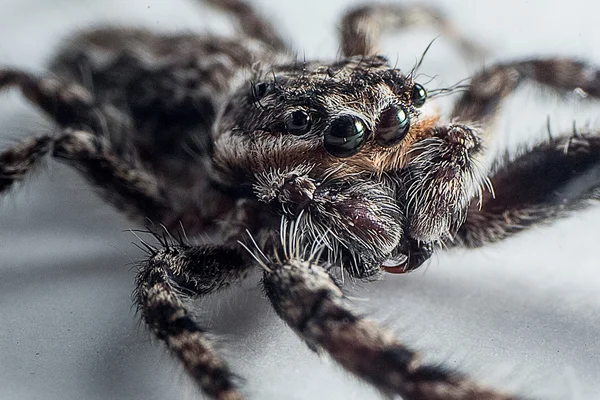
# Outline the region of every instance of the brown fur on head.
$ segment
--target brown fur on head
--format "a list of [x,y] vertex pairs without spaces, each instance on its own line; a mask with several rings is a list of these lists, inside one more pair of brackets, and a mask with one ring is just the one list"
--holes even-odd
[[[411,94],[415,84],[411,78],[390,67],[382,56],[372,57],[354,57],[329,65],[318,63],[283,65],[261,73],[250,83],[239,88],[221,116],[216,133],[216,164],[227,170],[241,169],[253,173],[261,169],[264,164],[281,167],[288,165],[296,159],[305,163],[311,159],[325,170],[342,162],[353,171],[367,171],[380,173],[401,168],[406,164],[408,151],[416,141],[423,139],[438,120],[437,115],[425,115],[412,104]],[[367,138],[363,148],[353,156],[341,159],[329,154],[323,146],[323,132],[331,122],[342,116],[351,116],[360,119],[364,124],[367,131]],[[383,147],[377,144],[378,126],[384,111],[391,106],[401,107],[406,111],[410,120],[410,129],[400,143],[392,147]],[[287,133],[284,124],[285,116],[296,110],[306,111],[311,117],[312,126],[308,133],[296,136]],[[280,157],[273,155],[274,148],[263,148],[264,143],[269,143],[285,153]],[[252,85],[262,84],[264,93],[259,97]]]
[[[260,201],[282,207],[283,213],[291,215],[306,220],[305,232],[314,239],[320,235],[326,237],[327,248],[349,251],[348,261],[361,270],[376,271],[385,260],[403,253],[408,238],[429,242],[439,240],[450,233],[462,220],[463,212],[481,180],[475,171],[470,155],[479,152],[480,141],[474,131],[457,126],[459,133],[436,127],[439,117],[420,108],[423,104],[415,93],[421,87],[408,76],[391,67],[383,57],[353,57],[328,65],[317,63],[281,65],[256,75],[252,81],[241,85],[233,94],[218,120],[214,134],[213,165],[220,183],[236,190],[244,189]],[[340,132],[355,132],[354,136],[340,138]]]

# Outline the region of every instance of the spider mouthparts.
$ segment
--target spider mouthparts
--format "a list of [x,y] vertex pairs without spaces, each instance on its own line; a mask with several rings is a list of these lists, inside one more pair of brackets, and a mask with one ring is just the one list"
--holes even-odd
[[397,255],[386,259],[382,264],[380,268],[389,273],[398,274],[407,272],[410,268],[407,268],[408,256],[402,254]]

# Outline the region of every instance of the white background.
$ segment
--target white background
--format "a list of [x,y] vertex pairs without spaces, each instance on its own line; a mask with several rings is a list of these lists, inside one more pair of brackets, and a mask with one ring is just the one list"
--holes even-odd
[[[135,226],[100,201],[76,173],[51,160],[23,185],[0,201],[0,399],[20,400],[31,399],[194,399],[198,394],[160,344],[152,340],[135,315],[131,299],[135,272],[131,262],[142,257],[125,230]],[[489,383],[546,399],[600,399],[600,273],[598,265],[600,206],[549,226],[537,228],[504,242],[478,251],[456,251],[436,255],[428,266],[408,276],[385,276],[381,282],[346,284],[360,308],[395,331],[412,346],[423,351],[424,358],[460,368]],[[256,275],[243,286],[201,301],[201,319],[219,336],[224,353],[235,371],[245,378],[244,392],[254,399],[378,399],[380,395],[327,360],[310,352],[278,319],[261,292]],[[59,40],[68,33],[102,23],[144,25],[157,30],[231,31],[225,19],[198,6],[191,0],[0,0],[0,64],[41,72]],[[600,63],[600,27],[597,21],[599,8],[589,1],[509,0],[500,1],[434,0],[462,30],[492,50],[485,63],[528,56],[571,55]],[[579,127],[599,127],[597,102],[588,105],[569,97],[543,96],[537,91],[521,90],[507,106],[498,123],[499,144],[512,146],[544,136],[548,116],[554,133],[569,131],[575,118]],[[337,23],[348,2],[341,0],[306,0],[290,2],[262,0],[255,1],[303,56],[329,58],[337,55]],[[16,93],[5,92],[0,95],[0,148],[6,148],[21,137],[54,131],[53,125]],[[427,56],[422,71],[439,77],[427,87],[450,85],[481,67],[484,63],[465,61],[445,39],[439,38]],[[410,68],[437,31],[426,29],[387,37],[384,52],[403,69]]]

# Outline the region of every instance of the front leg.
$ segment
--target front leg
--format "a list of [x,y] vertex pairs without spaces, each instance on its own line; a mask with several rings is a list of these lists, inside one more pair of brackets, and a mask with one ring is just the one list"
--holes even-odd
[[182,363],[188,373],[199,387],[211,398],[222,400],[238,400],[242,398],[234,381],[234,376],[225,362],[214,348],[208,336],[193,318],[185,303],[192,299],[214,292],[243,278],[247,272],[249,265],[241,254],[232,249],[224,247],[192,247],[184,245],[173,246],[167,245],[164,249],[152,250],[151,258],[142,264],[137,279],[136,302],[144,321],[152,331]]
[[349,304],[342,291],[323,266],[314,261],[292,258],[269,264],[265,270],[263,281],[266,293],[279,316],[313,349],[325,351],[340,365],[360,378],[366,380],[390,396],[396,394],[407,400],[507,400],[518,398],[480,386],[459,373],[434,365],[426,365],[421,362],[416,352],[404,345],[391,333],[354,310]]
[[[572,211],[583,207],[592,200],[600,200],[600,140],[597,132],[579,133],[575,131],[571,136],[552,138],[537,144],[516,157],[505,156],[496,162],[490,175],[490,192],[480,192],[478,198],[471,200],[464,223],[453,237],[448,238],[446,244],[456,244],[473,247],[497,241],[537,224],[563,216]],[[496,65],[487,68],[473,77],[470,87],[461,97],[454,107],[453,116],[456,120],[477,123],[482,136],[490,137],[493,131],[491,125],[504,99],[526,81],[543,85],[558,92],[571,92],[583,97],[600,98],[600,69],[584,62],[566,58],[524,60]]]
[[600,135],[596,132],[584,134],[575,133],[568,137],[553,138],[538,144],[514,159],[506,157],[498,162],[491,176],[494,194],[488,192],[480,199],[472,200],[464,223],[453,238],[447,244],[461,245],[469,247],[478,247],[488,243],[499,241],[514,234],[539,224],[548,222],[594,203],[597,204],[600,199]]

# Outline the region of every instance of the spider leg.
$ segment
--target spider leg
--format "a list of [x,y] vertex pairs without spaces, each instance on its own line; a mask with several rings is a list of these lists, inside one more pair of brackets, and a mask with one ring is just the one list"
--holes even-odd
[[102,127],[98,118],[98,112],[93,95],[85,88],[77,84],[65,84],[53,76],[37,77],[24,71],[12,69],[0,69],[0,90],[11,87],[17,87],[29,101],[46,112],[61,126],[74,126],[91,128],[95,131],[101,131]]
[[166,221],[173,210],[173,205],[168,201],[165,191],[153,177],[133,162],[127,162],[115,155],[106,139],[87,132],[67,129],[57,137],[43,136],[26,140],[0,154],[0,192],[8,190],[13,184],[21,180],[39,163],[43,156],[49,153],[75,167],[87,177],[100,191],[102,195],[116,207],[138,218],[149,218],[155,221]]
[[49,68],[63,82],[75,82],[92,93],[97,103],[98,124],[74,124],[75,128],[107,136],[112,146],[112,150],[125,160],[134,159],[166,189],[176,211],[166,220],[154,220],[175,229],[181,220],[187,232],[193,234],[213,227],[231,208],[232,199],[218,190],[210,179],[210,159],[213,149],[212,130],[218,111],[226,102],[240,70],[251,67],[258,60],[268,61],[277,54],[269,46],[254,40],[201,36],[191,33],[173,34],[157,34],[147,30],[106,27],[83,32],[73,37],[67,42]]
[[494,168],[491,179],[495,194],[485,193],[481,205],[477,199],[472,201],[465,222],[458,231],[454,239],[454,243],[470,247],[475,247],[500,240],[536,224],[549,222],[570,212],[584,207],[594,200],[600,200],[600,135],[574,133],[571,137],[554,138],[539,144],[512,160],[507,157]]
[[135,151],[131,142],[131,137],[122,133],[132,130],[130,118],[110,104],[98,102],[93,93],[84,87],[81,83],[74,81],[67,82],[62,78],[56,75],[36,76],[21,70],[11,69],[0,69],[0,90],[12,87],[17,87],[31,103],[45,112],[58,124],[64,128],[72,128],[85,130],[94,134],[106,136],[111,142],[114,150],[121,157],[130,157]]
[[415,352],[402,344],[392,334],[359,314],[350,307],[341,290],[324,268],[312,262],[298,259],[291,259],[269,265],[264,274],[263,282],[267,295],[279,316],[313,349],[324,350],[344,368],[372,384],[389,395],[398,394],[407,400],[474,400],[478,399],[505,400],[516,398],[480,386],[458,373],[434,365],[423,365]]
[[484,127],[490,124],[498,111],[501,103],[506,97],[514,92],[520,84],[527,80],[561,92],[577,92],[582,96],[600,97],[600,69],[580,61],[566,58],[552,58],[550,59],[532,59],[495,65],[485,69],[473,77],[469,88],[462,95],[455,105],[452,114],[452,119],[465,123],[471,122]]
[[[64,161],[84,174],[106,200],[135,219],[145,222],[149,219],[176,230],[182,222],[188,232],[193,233],[212,224],[214,215],[221,213],[228,203],[212,201],[217,198],[224,200],[210,185],[202,168],[197,166],[196,175],[184,179],[183,189],[165,178],[142,159],[139,149],[132,141],[136,134],[129,117],[109,104],[98,104],[91,93],[78,83],[66,84],[60,79],[52,76],[36,77],[22,70],[0,70],[0,89],[15,85],[34,104],[46,111],[57,123],[66,128],[57,136],[42,136],[24,141],[0,154],[0,192],[7,190],[16,182],[21,181],[40,161],[46,153]],[[209,200],[201,204],[195,191],[201,191],[205,194],[211,193]]]
[[28,173],[37,166],[39,162],[51,149],[53,139],[49,136],[41,136],[39,137],[26,140],[14,146],[8,150],[0,154],[0,193],[8,189],[16,182],[23,180]]
[[457,44],[461,51],[470,56],[486,53],[482,47],[462,36],[438,9],[427,5],[419,4],[386,4],[382,5],[366,5],[355,8],[346,14],[341,21],[341,41],[342,53],[345,57],[360,55],[376,55],[380,52],[379,45],[382,30],[400,30],[416,26],[434,26],[440,30],[442,34]]
[[[507,155],[492,170],[491,181],[495,194],[484,193],[481,205],[478,199],[472,200],[465,222],[458,231],[454,239],[456,244],[473,247],[500,240],[536,224],[552,220],[584,206],[592,199],[600,199],[600,173],[598,169],[600,161],[600,138],[595,134],[581,135],[575,131],[571,137],[552,138],[535,146],[512,160]],[[491,131],[489,127],[498,111],[502,100],[512,93],[522,82],[529,80],[560,92],[574,92],[584,97],[600,98],[600,70],[583,62],[570,59],[533,59],[492,66],[474,77],[470,86],[455,105],[453,116],[454,120],[469,121],[483,127],[482,132],[489,137]]]
[[188,373],[205,393],[212,398],[222,400],[236,400],[242,398],[234,382],[234,377],[225,362],[216,351],[206,333],[194,320],[185,303],[192,299],[218,290],[244,277],[249,265],[237,251],[224,247],[192,247],[184,245],[173,246],[167,245],[164,249],[152,250],[151,258],[142,264],[137,280],[136,301],[144,321],[154,333],[183,364]]
[[203,2],[223,11],[234,17],[245,35],[258,40],[268,45],[273,49],[278,51],[285,52],[289,50],[283,39],[279,35],[274,27],[255,10],[251,5],[244,1],[238,0],[202,0]]

